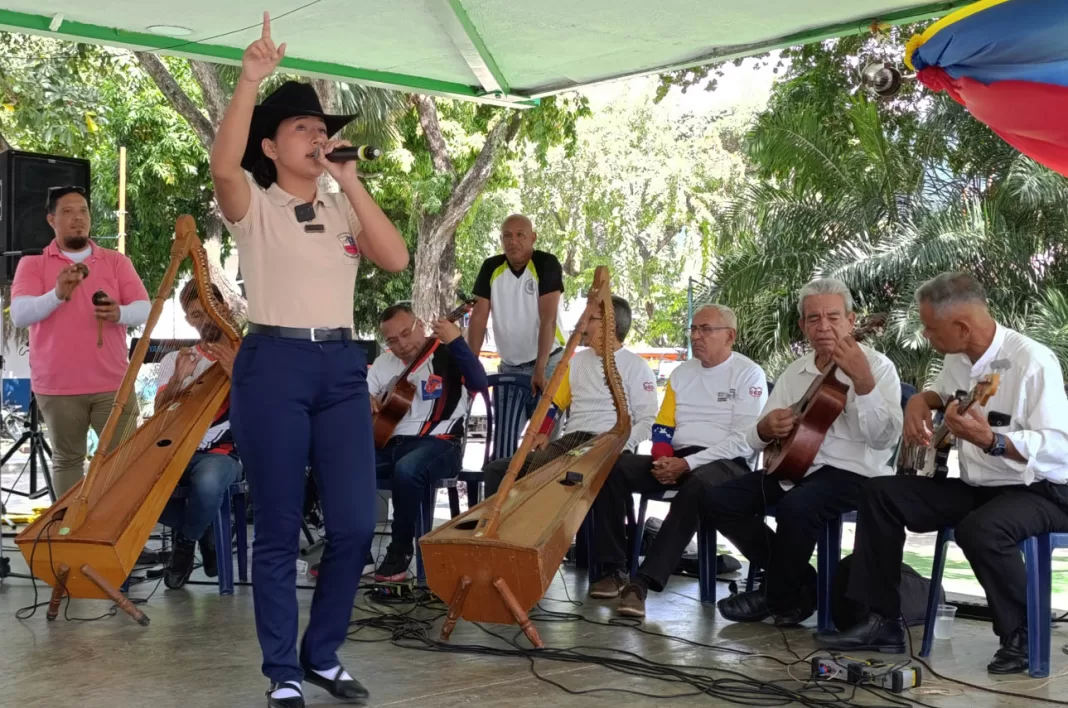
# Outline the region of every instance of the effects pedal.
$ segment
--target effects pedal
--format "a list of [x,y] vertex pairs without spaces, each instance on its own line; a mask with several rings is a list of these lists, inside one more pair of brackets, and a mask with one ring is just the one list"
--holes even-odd
[[922,672],[920,667],[903,666],[872,660],[865,661],[840,659],[829,657],[814,657],[811,661],[811,672],[810,677],[812,681],[840,680],[851,684],[871,686],[898,693],[920,686],[922,681]]
[[369,588],[368,593],[373,599],[394,600],[405,600],[410,601],[415,599],[414,582],[376,582]]

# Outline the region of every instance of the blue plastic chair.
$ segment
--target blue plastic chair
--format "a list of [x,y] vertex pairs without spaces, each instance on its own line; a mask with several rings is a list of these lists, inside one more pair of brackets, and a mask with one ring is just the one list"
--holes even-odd
[[[1068,533],[1050,533],[1025,539],[1020,545],[1024,554],[1027,578],[1028,676],[1035,678],[1048,677],[1050,669],[1052,612],[1051,607],[1052,575],[1052,551],[1059,548],[1068,548]],[[930,653],[933,637],[933,630],[945,567],[947,543],[955,540],[953,527],[945,527],[937,535],[925,621],[925,626],[920,655],[926,658]]]
[[[232,509],[236,522],[238,579],[242,582],[248,582],[248,530],[246,520],[246,511],[248,492],[248,482],[242,479],[231,485],[225,493],[215,520],[213,524],[218,565],[218,582],[220,595],[230,595],[234,594],[233,555],[234,522],[230,519]],[[178,486],[172,494],[172,499],[185,499],[188,490],[186,487]]]
[[[509,457],[515,454],[520,442],[520,436],[529,418],[529,402],[533,399],[530,376],[515,374],[497,374],[488,376],[488,394],[482,393],[486,402],[487,424],[484,465],[494,460]],[[462,470],[456,480],[467,483],[469,508],[479,503],[484,476],[483,470]],[[453,508],[454,515],[459,512],[458,497]],[[456,492],[450,492],[450,504]]]
[[[700,601],[704,603],[715,601],[716,593],[715,588],[716,576],[717,530],[699,521],[697,534]],[[670,502],[678,493],[677,486],[650,494],[641,495],[631,543],[630,573],[632,578],[636,576],[639,565],[640,551],[644,533],[648,501],[652,500],[666,502]]]
[[[425,490],[425,494],[420,503],[415,532],[415,550],[417,565],[416,579],[421,583],[425,580],[425,573],[418,539],[433,528],[433,520],[436,503],[437,492],[442,489],[446,489],[455,479],[436,480]],[[391,479],[376,479],[376,487],[378,491],[391,491]]]

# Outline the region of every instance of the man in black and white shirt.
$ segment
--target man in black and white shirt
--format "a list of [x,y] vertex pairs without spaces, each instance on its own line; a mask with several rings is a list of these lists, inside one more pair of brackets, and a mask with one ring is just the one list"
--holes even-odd
[[[847,596],[874,608],[868,620],[844,632],[819,635],[822,645],[847,650],[905,651],[906,642],[897,587],[906,529],[923,534],[954,525],[956,543],[963,550],[987,596],[1000,646],[987,668],[993,674],[1024,672],[1028,665],[1025,567],[1017,544],[1026,538],[1050,532],[1068,532],[1068,404],[1060,364],[1050,349],[1021,334],[997,324],[988,311],[984,289],[971,275],[947,272],[922,285],[915,293],[925,336],[934,349],[946,355],[942,370],[931,389],[910,399],[905,416],[905,442],[926,445],[931,437],[931,411],[945,410],[945,423],[956,439],[961,478],[935,480],[924,476],[899,476],[872,481],[859,510],[854,553]],[[957,391],[970,391],[982,377],[995,372],[1000,378],[995,395],[983,406],[974,405],[961,415],[955,397]]]
[[[424,325],[405,303],[386,308],[380,317],[380,332],[389,350],[373,362],[368,377],[368,388],[376,411],[380,396],[390,389],[396,378],[411,364],[416,363],[408,379],[416,390],[411,407],[397,426],[387,444],[376,452],[376,471],[379,479],[391,479],[394,516],[391,541],[385,558],[375,573],[375,580],[382,582],[399,582],[405,579],[413,554],[417,514],[426,489],[435,481],[454,477],[460,472],[465,419],[473,393],[487,386],[484,368],[468,347],[456,325],[444,320],[433,323],[434,339],[428,339]],[[429,340],[433,343],[421,361],[415,361]]]
[[[611,394],[605,381],[600,340],[601,318],[599,314],[589,319],[582,341],[589,348],[573,356],[563,381],[553,398],[553,403],[519,475],[538,468],[595,437],[610,430],[615,424],[617,415]],[[632,422],[631,431],[625,450],[632,453],[641,442],[649,439],[657,410],[657,400],[654,375],[646,360],[622,346],[631,325],[631,311],[626,299],[612,295],[616,333],[610,339]],[[489,463],[485,468],[485,493],[487,497],[496,492],[512,459],[503,458]],[[562,437],[550,443],[549,439],[555,426],[565,411],[569,411]]]
[[[802,288],[799,297],[800,326],[813,350],[792,363],[777,380],[759,422],[750,427],[746,437],[754,450],[764,450],[773,440],[787,437],[799,420],[790,406],[802,399],[812,383],[833,364],[837,365],[836,379],[849,387],[845,407],[830,427],[813,462],[800,483],[781,482],[760,470],[702,490],[701,519],[725,535],[751,562],[766,570],[761,588],[733,595],[718,602],[720,613],[730,621],[753,622],[772,616],[778,626],[796,626],[812,615],[816,605],[816,572],[809,563],[819,534],[828,521],[857,508],[868,478],[892,474],[888,459],[901,434],[900,381],[895,367],[888,358],[852,338],[855,317],[851,293],[842,282],[830,278],[813,281]],[[769,506],[776,505],[777,530],[773,531],[764,522]]]
[[[230,426],[230,404],[227,396],[187,466],[178,485],[189,488],[184,498],[169,500],[159,521],[175,531],[174,548],[164,575],[164,582],[169,589],[179,589],[186,583],[194,567],[195,544],[199,541],[205,574],[213,578],[217,573],[217,562],[212,525],[227,490],[240,476],[240,467]],[[154,411],[160,412],[179,398],[184,390],[216,362],[230,376],[236,351],[223,339],[222,333],[209,317],[200,301],[196,280],[190,280],[178,296],[187,320],[200,333],[200,340],[194,348],[171,352],[161,359],[157,375],[158,385]],[[221,290],[211,285],[216,302],[223,303]]]
[[489,316],[492,311],[494,340],[500,357],[499,373],[522,374],[532,376],[532,388],[536,391],[543,390],[561,356],[566,339],[560,320],[560,300],[564,289],[562,268],[557,258],[551,254],[534,249],[536,234],[529,219],[521,215],[512,215],[506,219],[501,228],[501,240],[504,253],[487,259],[483,262],[473,289],[476,300],[471,317],[468,335],[469,347],[477,356],[481,353]]

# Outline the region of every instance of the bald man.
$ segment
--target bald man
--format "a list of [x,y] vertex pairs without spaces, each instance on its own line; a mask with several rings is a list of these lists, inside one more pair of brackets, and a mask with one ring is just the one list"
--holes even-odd
[[501,360],[499,372],[532,376],[532,389],[543,390],[562,354],[565,337],[560,321],[560,300],[564,289],[562,268],[556,256],[533,248],[537,237],[530,219],[516,213],[505,220],[501,228],[501,242],[504,253],[486,259],[482,265],[473,289],[476,300],[471,317],[468,335],[469,348],[478,355],[483,347],[489,314],[493,313],[493,337]]
[[[946,355],[941,372],[930,390],[912,397],[905,410],[904,435],[906,443],[927,444],[931,438],[932,410],[943,410],[945,423],[956,439],[960,477],[940,479],[921,476],[888,476],[870,480],[860,503],[847,597],[873,608],[867,620],[845,631],[819,634],[818,641],[823,647],[845,651],[874,650],[903,653],[907,646],[898,587],[906,528],[919,534],[955,526],[955,538],[985,592],[1000,645],[987,668],[991,674],[1018,673],[1028,669],[1027,607],[1025,566],[1017,544],[1026,538],[1052,532],[1068,532],[1068,404],[1059,360],[1049,348],[997,323],[988,311],[984,289],[971,275],[947,272],[922,285],[915,293],[924,334],[934,349]],[[1001,375],[997,391],[984,405],[974,405],[961,414],[955,395],[958,390],[970,391],[983,376],[996,373]]]

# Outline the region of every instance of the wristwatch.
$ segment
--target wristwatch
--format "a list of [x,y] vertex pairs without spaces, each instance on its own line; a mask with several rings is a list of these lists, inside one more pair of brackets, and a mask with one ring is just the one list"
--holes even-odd
[[992,444],[984,450],[985,453],[994,457],[1003,456],[1006,452],[1006,439],[1004,435],[995,432]]

